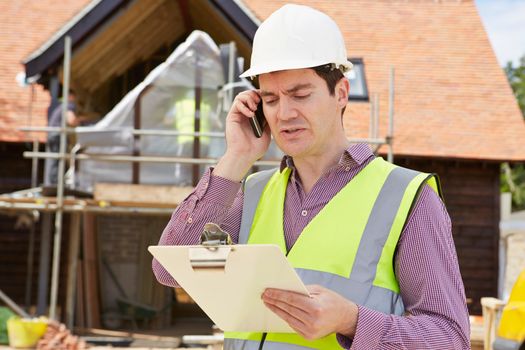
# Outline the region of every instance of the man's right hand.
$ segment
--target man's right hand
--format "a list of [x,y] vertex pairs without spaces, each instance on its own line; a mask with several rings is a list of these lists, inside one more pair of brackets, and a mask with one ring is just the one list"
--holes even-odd
[[271,140],[269,127],[267,125],[261,138],[255,136],[250,124],[249,118],[254,117],[257,105],[261,99],[256,90],[251,90],[242,92],[235,97],[231,108],[226,118],[226,140],[227,146],[226,151],[213,171],[214,175],[223,177],[233,181],[241,181],[255,161],[259,159],[264,155],[268,148]]

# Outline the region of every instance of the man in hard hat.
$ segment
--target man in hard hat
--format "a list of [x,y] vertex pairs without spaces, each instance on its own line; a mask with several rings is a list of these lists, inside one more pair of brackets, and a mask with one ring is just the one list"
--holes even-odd
[[[296,334],[225,333],[224,349],[237,349],[459,349],[469,349],[469,324],[464,291],[451,232],[450,220],[442,202],[437,177],[396,166],[374,156],[367,144],[350,145],[342,125],[342,117],[348,98],[349,84],[343,73],[351,69],[342,35],[334,21],[325,14],[305,6],[285,5],[263,22],[255,35],[250,68],[242,76],[258,77],[260,90],[243,92],[236,97],[226,121],[227,150],[216,166],[205,174],[191,195],[181,204],[163,233],[159,245],[197,244],[205,222],[215,222],[231,234],[233,241],[245,244],[271,243],[279,245],[310,291],[310,297],[283,290],[267,289],[262,296],[264,303],[295,330]],[[254,162],[264,154],[270,142],[270,133],[285,155],[278,169],[256,173],[243,180]],[[254,137],[249,121],[261,100],[268,125],[261,138]],[[177,282],[154,260],[153,269],[160,283],[172,286]]]

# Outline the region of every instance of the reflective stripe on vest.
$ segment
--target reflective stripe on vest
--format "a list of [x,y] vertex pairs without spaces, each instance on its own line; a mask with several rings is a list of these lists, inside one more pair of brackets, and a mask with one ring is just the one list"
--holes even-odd
[[[288,254],[288,259],[305,284],[319,284],[336,292],[360,305],[385,313],[400,315],[404,312],[393,264],[396,246],[412,206],[423,184],[427,183],[440,194],[437,177],[396,166],[377,157],[357,174],[339,193],[335,195],[304,229]],[[266,243],[277,244],[286,253],[283,225],[284,200],[290,172],[289,167],[282,172],[271,170],[252,175],[246,180],[239,243],[257,244]],[[339,349],[335,334],[313,341],[308,341],[296,334],[283,334],[267,333],[264,349],[289,349],[291,344],[301,349]],[[226,332],[225,349],[251,349],[259,344],[262,335],[258,333],[238,333]]]
[[[240,349],[245,350],[259,350],[260,340],[262,335],[258,333],[259,337],[258,339],[226,339],[222,350],[236,350]],[[315,348],[283,342],[278,342],[270,341],[266,339],[264,343],[264,349],[281,350],[293,350],[316,349],[322,349],[320,348]],[[325,350],[331,348],[321,348]],[[337,347],[340,349],[340,346]]]

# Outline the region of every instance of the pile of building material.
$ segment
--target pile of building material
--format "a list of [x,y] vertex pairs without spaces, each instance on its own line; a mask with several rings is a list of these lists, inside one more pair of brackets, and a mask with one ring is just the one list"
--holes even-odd
[[48,324],[47,330],[42,339],[38,342],[36,350],[83,350],[88,348],[85,341],[74,335],[68,330],[64,324],[59,323],[55,321],[50,321]]

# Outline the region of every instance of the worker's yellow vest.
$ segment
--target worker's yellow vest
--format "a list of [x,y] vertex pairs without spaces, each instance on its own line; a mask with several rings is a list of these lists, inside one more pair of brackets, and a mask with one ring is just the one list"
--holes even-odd
[[[180,132],[191,133],[195,131],[195,99],[180,99],[175,104],[175,129]],[[200,132],[210,132],[210,116],[211,109],[208,103],[201,101],[200,108]],[[193,136],[185,135],[180,135],[178,138],[178,144],[193,142],[194,138]],[[208,144],[209,142],[209,137],[200,137],[200,142]]]
[[[427,183],[440,195],[438,177],[399,167],[385,161],[381,158],[376,158],[357,174],[340,192],[335,195],[304,229],[292,248],[287,252],[283,228],[283,212],[287,185],[291,170],[287,168],[281,172],[273,170],[254,174],[248,178],[245,184],[244,204],[239,243],[258,244],[275,244],[279,246],[306,285],[318,284],[330,289],[356,303],[384,313],[402,315],[404,310],[393,265],[395,249],[408,216],[422,186]],[[340,349],[334,333],[312,342],[295,333],[268,333],[264,341],[264,349]],[[263,333],[225,332],[224,350],[258,349]]]
[[525,268],[520,274],[511,292],[508,303],[503,310],[499,324],[498,331],[498,336],[510,340],[521,343],[525,341]]

